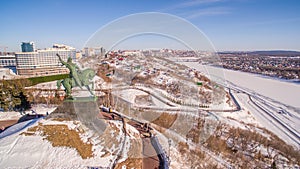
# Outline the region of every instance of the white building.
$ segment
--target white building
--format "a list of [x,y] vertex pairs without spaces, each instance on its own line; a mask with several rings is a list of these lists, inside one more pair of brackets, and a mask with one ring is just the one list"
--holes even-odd
[[17,73],[20,75],[34,76],[38,76],[56,74],[68,73],[68,69],[65,68],[60,62],[56,54],[59,54],[64,61],[67,61],[68,57],[71,57],[75,62],[76,60],[76,52],[75,48],[64,45],[56,44],[54,44],[52,48],[40,50],[36,50],[35,52],[20,52],[15,54],[16,58],[16,63]]
[[0,55],[0,67],[5,67],[16,66],[16,62],[15,55]]
[[102,47],[86,47],[84,48],[82,53],[84,57],[93,56],[104,56],[105,52],[105,49]]
[[0,68],[6,68],[11,69],[15,74],[16,72],[16,60],[15,55],[11,55],[12,54],[8,55],[0,55]]

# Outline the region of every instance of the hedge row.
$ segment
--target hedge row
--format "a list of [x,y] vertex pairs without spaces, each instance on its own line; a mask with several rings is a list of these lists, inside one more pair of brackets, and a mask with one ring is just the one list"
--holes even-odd
[[30,81],[30,86],[31,86],[41,83],[53,81],[63,79],[68,77],[70,75],[68,74],[60,74],[56,75],[47,76],[33,77],[27,79]]

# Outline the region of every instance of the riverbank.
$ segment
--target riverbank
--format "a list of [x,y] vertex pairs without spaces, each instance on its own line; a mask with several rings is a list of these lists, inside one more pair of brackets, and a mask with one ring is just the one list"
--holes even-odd
[[272,78],[265,78],[265,77],[250,73],[237,71],[206,65],[202,65],[197,62],[182,62],[180,63],[192,68],[204,72],[214,80],[220,80],[224,82],[228,81],[236,85],[246,89],[262,95],[289,106],[291,106],[297,109],[300,109],[300,94],[299,96],[300,91],[300,87],[298,83],[292,83]]

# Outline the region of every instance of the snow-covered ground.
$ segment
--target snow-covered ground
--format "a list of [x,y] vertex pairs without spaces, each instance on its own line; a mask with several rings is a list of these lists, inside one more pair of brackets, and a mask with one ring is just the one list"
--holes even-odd
[[136,96],[141,95],[148,95],[148,94],[140,90],[134,89],[125,89],[127,90],[122,90],[114,92],[112,93],[119,96],[120,97],[133,104],[135,101]]
[[[53,147],[50,142],[44,139],[40,136],[30,136],[20,135],[20,132],[10,136],[0,139],[0,164],[1,168],[85,168],[88,166],[105,166],[105,164],[109,164],[109,161],[112,160],[113,156],[109,156],[105,158],[99,158],[100,154],[95,154],[96,158],[82,159],[78,153],[74,148],[64,147]],[[39,121],[45,125],[62,125],[60,124],[68,125],[69,129],[73,129],[76,127],[73,122],[66,122],[52,121],[43,120]],[[82,140],[88,140],[87,136],[82,136]]]
[[[33,105],[31,109],[26,111],[25,110],[25,114],[33,115],[37,114],[41,114],[46,115],[48,111],[48,114],[52,113],[56,108],[55,106],[49,106],[42,104],[38,104],[40,105]],[[13,111],[0,111],[0,119],[1,121],[10,120],[17,120],[23,116],[24,114],[19,113],[21,112]]]
[[[112,121],[108,122],[110,127],[105,132],[105,134],[99,136],[93,131],[86,128],[78,121],[58,121],[39,119],[36,123],[29,127],[42,126],[42,128],[35,131],[36,134],[31,135],[21,134],[22,132],[28,133],[27,126],[27,122],[19,123],[17,125],[10,127],[10,130],[22,129],[15,133],[7,137],[0,138],[0,168],[75,168],[104,167],[111,168],[112,164],[118,158],[118,154],[122,154],[121,158],[119,162],[126,160],[128,156],[129,151],[131,151],[131,141],[137,139],[139,135],[138,131],[131,126],[126,126],[126,131],[128,135],[126,141],[122,129],[122,123],[118,121]],[[89,143],[93,146],[92,150],[93,156],[86,159],[83,159],[76,149],[68,146],[53,146],[53,142],[45,138],[42,133],[44,132],[43,128],[50,125],[53,126],[62,126],[66,125],[68,129],[77,131],[83,143]],[[72,135],[65,133],[71,137]],[[122,143],[125,146],[122,148]],[[130,152],[132,154],[136,152]]]
[[3,79],[1,78],[8,79],[12,79],[18,77],[11,69],[5,68],[0,68],[0,78]]
[[[48,111],[48,114],[52,113],[57,107],[57,106],[52,105],[40,104],[36,104],[38,105],[33,105],[31,108],[31,110],[34,110],[37,114],[41,114],[46,115]],[[32,111],[25,111],[29,114],[32,114]]]
[[6,112],[0,111],[0,119],[1,121],[8,120],[15,120],[20,118],[23,116],[19,113],[21,112],[9,111],[11,112]]
[[249,99],[249,98],[246,94],[240,93],[234,93],[235,97],[236,97],[243,108],[249,111],[250,114],[254,117],[256,121],[258,126],[265,128],[274,133],[280,138],[290,145],[293,145],[297,147],[300,146],[291,138],[298,139],[296,138],[295,138],[287,132],[285,128],[280,125],[277,124],[275,120],[269,117],[266,113],[262,112],[262,110],[258,109]]

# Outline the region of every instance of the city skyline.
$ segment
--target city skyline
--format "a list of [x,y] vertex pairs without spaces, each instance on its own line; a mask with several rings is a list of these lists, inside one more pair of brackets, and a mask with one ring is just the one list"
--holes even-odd
[[[20,51],[20,44],[24,41],[35,41],[37,48],[45,48],[50,46],[54,43],[61,43],[73,46],[78,49],[82,49],[89,38],[100,28],[117,19],[134,13],[151,12],[157,12],[166,13],[180,17],[193,24],[203,32],[213,44],[216,50],[279,50],[295,50],[299,51],[300,35],[298,30],[300,30],[300,16],[299,12],[300,6],[300,2],[292,0],[286,1],[274,0],[276,1],[266,0],[261,1],[255,0],[251,1],[247,0],[208,0],[186,1],[170,1],[166,2],[154,1],[149,2],[127,1],[86,1],[71,1],[67,0],[63,1],[14,1],[7,1],[1,2],[0,13],[0,20],[3,24],[0,28],[0,50],[3,51],[3,46],[8,46],[7,51]],[[130,40],[126,47],[135,46],[137,49],[145,47],[138,43],[142,40]],[[158,39],[153,37],[144,39],[151,48],[151,39]],[[176,48],[175,42],[172,47]]]

